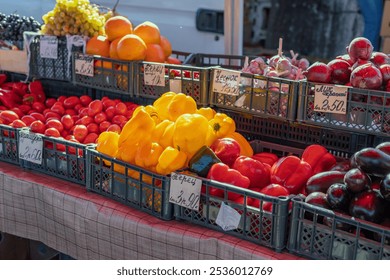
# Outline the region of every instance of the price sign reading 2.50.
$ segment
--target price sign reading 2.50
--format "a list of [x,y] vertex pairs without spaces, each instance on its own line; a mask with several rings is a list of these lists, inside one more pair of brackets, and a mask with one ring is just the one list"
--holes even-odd
[[342,114],[346,114],[347,107],[347,103],[348,87],[328,85],[315,85],[314,106],[314,111],[331,113]]
[[169,202],[197,211],[199,210],[200,194],[202,182],[201,180],[187,175],[173,172],[171,174],[170,187],[169,198]]

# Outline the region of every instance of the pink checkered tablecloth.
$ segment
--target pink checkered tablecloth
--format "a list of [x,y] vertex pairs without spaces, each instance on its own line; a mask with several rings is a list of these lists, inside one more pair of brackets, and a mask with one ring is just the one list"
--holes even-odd
[[299,257],[286,253],[278,253],[268,248],[213,230],[179,221],[164,221],[150,215],[90,192],[78,185],[45,175],[26,170],[4,162],[0,162],[0,231],[26,238],[40,241],[51,247],[76,259],[211,259],[300,259]]

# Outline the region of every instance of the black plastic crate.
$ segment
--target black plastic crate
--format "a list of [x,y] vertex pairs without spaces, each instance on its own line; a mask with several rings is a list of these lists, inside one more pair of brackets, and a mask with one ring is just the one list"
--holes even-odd
[[[137,62],[135,70],[135,81],[134,96],[156,99],[157,99],[163,94],[170,91],[173,91],[177,93],[181,92],[192,97],[200,107],[209,105],[209,90],[210,74],[211,68],[201,67],[195,67],[184,65],[165,64],[149,62]],[[149,85],[145,81],[144,69],[146,65],[160,66],[164,67],[164,79],[162,82],[165,86]]]
[[71,81],[72,79],[72,61],[71,56],[72,52],[83,51],[86,41],[82,36],[66,36],[57,37],[58,41],[57,54],[57,59],[41,57],[40,50],[41,37],[45,36],[38,33],[26,32],[24,34],[26,44],[26,48],[28,56],[29,72],[29,77],[36,78],[42,78],[58,80]]
[[[289,238],[287,247],[290,252],[309,258],[314,259],[329,260],[333,259],[346,260],[354,260],[358,259],[367,260],[390,260],[390,228],[350,217],[350,216],[339,214],[329,210],[305,203],[298,198],[292,198],[293,205],[292,210]],[[345,227],[351,228],[347,231],[335,226],[342,223]],[[329,221],[328,225],[322,223],[324,218]]]
[[155,99],[137,96],[131,96],[131,95],[114,92],[100,90],[96,90],[95,93],[95,98],[98,99],[102,99],[103,97],[107,97],[111,99],[119,99],[124,102],[131,102],[135,103],[139,105],[147,106],[148,105],[152,105],[155,100]]
[[40,79],[42,86],[47,97],[57,98],[60,96],[78,96],[87,95],[94,99],[96,98],[94,89],[87,87],[76,85],[66,81],[60,81],[48,79]]
[[[199,211],[177,205],[175,205],[175,215],[176,219],[183,220],[232,235],[279,251],[285,248],[287,240],[289,210],[288,210],[290,199],[289,197],[273,197],[264,195],[260,193],[230,185],[198,177],[202,182],[202,190],[200,200]],[[224,231],[216,222],[216,221],[222,202],[233,208],[241,215],[241,219],[238,228],[228,231]],[[267,142],[259,141],[255,141],[251,143],[255,152],[270,152],[274,153],[280,157],[293,154],[298,156],[302,154],[303,150],[299,149]],[[210,188],[219,189],[223,191],[224,197],[217,197],[210,194]],[[228,193],[238,196],[243,196],[240,202],[229,200]],[[251,200],[258,200],[259,205],[257,208],[248,202]],[[271,205],[271,211],[265,211],[266,204]]]
[[310,82],[302,82],[300,91],[299,92],[297,121],[305,123],[309,123],[321,126],[329,127],[341,130],[346,130],[363,133],[386,136],[390,134],[390,106],[387,105],[390,103],[390,97],[388,93],[384,91],[361,89],[348,87],[346,114],[327,113],[314,111],[314,89],[317,84]]
[[[43,141],[42,158],[41,164],[22,159],[19,159],[20,166],[24,168],[32,170],[49,175],[50,176],[62,179],[84,186],[86,186],[86,149],[87,145],[62,139],[62,138],[49,137],[39,134]],[[33,133],[27,131],[27,133]]]
[[218,66],[229,69],[240,70],[244,67],[246,59],[248,59],[248,63],[252,59],[257,58],[253,56],[248,57],[244,56],[236,55],[212,54],[197,53],[190,55],[184,63],[187,64],[199,67],[205,67]]
[[173,207],[169,200],[169,195],[170,177],[157,174],[146,170],[137,166],[126,163],[105,155],[97,151],[91,146],[87,148],[87,187],[88,191],[94,192],[117,201],[125,205],[135,208],[164,220],[169,220],[173,219]]
[[19,132],[21,129],[12,127],[7,125],[0,124],[0,161],[2,161],[14,164],[19,164],[19,149],[18,144]]

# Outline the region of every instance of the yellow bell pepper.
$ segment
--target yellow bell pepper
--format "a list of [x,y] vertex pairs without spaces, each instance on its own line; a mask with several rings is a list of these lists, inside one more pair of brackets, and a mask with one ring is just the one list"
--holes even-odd
[[[96,150],[101,153],[109,156],[113,158],[116,156],[118,150],[118,146],[119,134],[115,132],[109,131],[105,131],[100,134],[97,140],[97,143]],[[109,166],[111,165],[111,161],[104,160],[104,163]]]
[[155,142],[151,142],[147,141],[139,145],[136,151],[135,156],[135,164],[140,167],[153,171],[154,171],[158,163],[158,160],[163,151],[164,150],[162,146]]
[[205,145],[207,146],[211,146],[212,143],[217,139],[216,134],[213,128],[209,125],[208,127],[208,131],[206,139],[206,141]]
[[152,133],[151,141],[159,143],[166,129],[169,125],[175,123],[167,119],[165,119],[155,126],[155,128]]
[[173,97],[168,105],[168,112],[169,116],[168,116],[170,120],[175,121],[180,115],[188,113],[188,114],[192,114],[196,113],[197,109],[196,101],[190,96],[186,95],[183,93],[178,93]]
[[216,138],[221,138],[225,137],[229,134],[233,133],[236,129],[235,121],[230,117],[224,113],[216,113],[214,117],[214,118],[209,121],[209,125],[212,127],[216,134]]
[[144,106],[140,106],[135,110],[131,119],[126,123],[121,132],[119,138],[118,142],[118,146],[120,147],[125,144],[131,146],[132,146],[142,141],[147,141],[151,139],[152,132],[155,127],[155,123],[151,116],[149,115]]
[[163,133],[158,142],[163,148],[165,148],[169,146],[173,146],[173,140],[174,124],[176,123],[172,122],[165,128],[165,129]]
[[177,170],[181,169],[185,167],[187,162],[187,155],[183,152],[176,148],[174,148],[169,146],[164,149],[158,160],[158,163],[156,167],[156,172],[162,175],[167,175]]
[[152,105],[149,105],[145,106],[145,108],[146,111],[154,121],[156,124],[156,125],[160,123],[161,122],[161,118],[160,120],[159,115],[157,109]]
[[178,148],[179,150],[184,152],[188,155],[189,159],[203,146],[205,145],[208,133],[209,125],[207,120],[204,116],[197,114],[183,114],[175,120],[173,135],[173,147]]
[[213,119],[216,113],[216,112],[213,108],[209,107],[202,107],[198,109],[197,109],[196,113],[197,113],[204,116],[205,117],[209,120]]
[[234,132],[226,136],[228,138],[232,138],[236,140],[239,143],[240,147],[240,155],[251,157],[254,153],[253,149],[249,142],[248,141],[243,135],[238,132]]
[[135,164],[135,155],[139,145],[138,143],[133,145],[126,145],[129,143],[125,142],[126,143],[118,147],[118,151],[116,157],[119,160],[126,162],[126,163]]
[[156,110],[158,113],[159,118],[160,120],[169,119],[168,106],[172,99],[176,94],[175,92],[171,92],[171,91],[163,94],[157,99],[154,101],[153,106]]

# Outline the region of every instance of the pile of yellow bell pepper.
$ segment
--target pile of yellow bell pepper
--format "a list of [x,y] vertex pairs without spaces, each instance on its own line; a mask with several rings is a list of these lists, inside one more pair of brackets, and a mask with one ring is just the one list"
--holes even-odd
[[194,99],[182,93],[166,92],[151,105],[138,107],[134,112],[132,117],[125,125],[119,135],[114,132],[102,132],[97,141],[97,151],[123,161],[157,173],[163,175],[167,175],[174,171],[186,168],[189,161],[196,152],[203,146],[210,146],[217,138],[230,137],[238,141],[241,147],[241,154],[251,156],[253,151],[249,143],[242,135],[235,131],[236,127],[234,120],[224,113],[217,113],[210,107],[198,108]]

